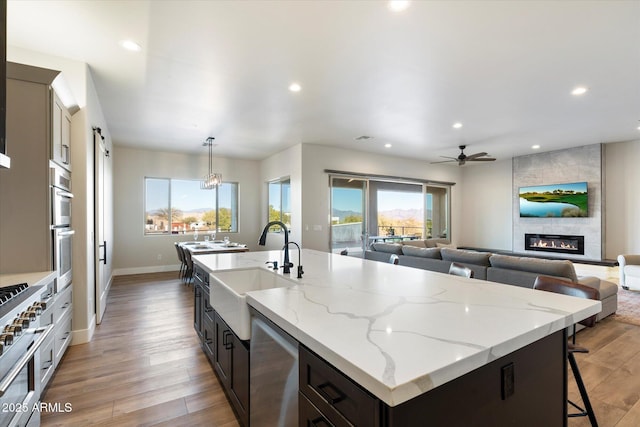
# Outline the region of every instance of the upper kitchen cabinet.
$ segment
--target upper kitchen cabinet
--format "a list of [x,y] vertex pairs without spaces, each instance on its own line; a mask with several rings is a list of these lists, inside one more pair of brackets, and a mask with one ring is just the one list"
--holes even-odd
[[[40,112],[47,123],[44,130],[47,143],[43,144],[42,148],[47,150],[47,158],[53,161],[69,171],[71,170],[71,117],[78,109],[73,100],[67,100],[70,92],[60,71],[53,70],[21,64],[7,62],[7,78],[14,81],[16,85],[21,85],[25,87],[30,85],[38,87],[39,97],[37,102],[41,107]],[[13,123],[13,126],[31,126],[31,123]],[[14,99],[7,99],[7,103],[22,101]],[[16,141],[12,144],[23,144],[25,141]],[[62,93],[58,93],[54,87],[60,92],[64,92],[65,98],[61,97]]]
[[53,91],[52,96],[52,124],[51,147],[52,151],[50,159],[70,171],[71,169],[70,155],[71,115],[62,102],[57,94]]

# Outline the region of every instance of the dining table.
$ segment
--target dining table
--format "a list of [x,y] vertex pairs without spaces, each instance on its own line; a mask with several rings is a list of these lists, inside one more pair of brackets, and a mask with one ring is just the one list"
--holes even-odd
[[192,255],[212,254],[223,253],[228,253],[247,252],[249,249],[246,244],[242,244],[234,242],[227,242],[220,240],[215,240],[213,241],[191,241],[179,242],[180,246]]

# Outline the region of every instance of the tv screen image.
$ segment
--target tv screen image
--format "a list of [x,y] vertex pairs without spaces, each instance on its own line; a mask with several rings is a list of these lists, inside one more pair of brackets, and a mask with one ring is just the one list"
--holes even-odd
[[521,187],[519,190],[519,195],[520,217],[548,218],[559,217],[588,217],[588,197],[587,182],[576,182],[571,183]]

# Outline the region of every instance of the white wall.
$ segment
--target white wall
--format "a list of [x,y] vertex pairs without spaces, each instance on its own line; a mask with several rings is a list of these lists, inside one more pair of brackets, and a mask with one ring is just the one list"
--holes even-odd
[[[114,160],[114,275],[177,270],[179,264],[173,242],[192,239],[192,234],[144,236],[144,178],[148,176],[184,179],[199,179],[207,173],[208,158],[206,154],[194,155],[135,149],[117,145]],[[216,171],[222,173],[224,182],[239,182],[239,233],[218,233],[216,238],[228,235],[232,241],[248,244],[250,250],[258,250],[257,241],[259,237],[262,207],[260,206],[259,165],[257,161],[220,158],[215,156]]]
[[620,254],[640,254],[640,140],[629,142],[605,144],[605,168],[604,191],[606,211],[605,222],[605,258],[614,259]]
[[[349,150],[333,147],[310,144],[302,144],[302,239],[304,247],[329,252],[329,215],[329,183],[328,174],[323,171],[328,169],[369,174],[385,175],[418,179],[461,183],[461,171],[457,166],[441,165],[433,165],[423,161]],[[452,216],[451,220],[452,242],[457,243],[461,238],[461,214],[462,190],[461,185],[457,184],[452,187]]]
[[460,245],[474,247],[501,250],[512,250],[512,160],[508,159],[489,164],[482,164],[462,167],[462,189],[461,228],[458,233]]
[[[261,162],[260,167],[260,180],[257,184],[260,188],[261,192],[260,205],[260,215],[258,219],[260,233],[268,221],[268,182],[285,177],[290,177],[291,183],[291,220],[290,239],[301,244],[302,230],[302,161],[301,154],[303,145],[299,144],[295,146],[273,155]],[[284,235],[271,233],[267,239],[265,247],[259,247],[260,250],[282,249],[284,242]],[[256,235],[255,240],[257,241],[260,235]]]

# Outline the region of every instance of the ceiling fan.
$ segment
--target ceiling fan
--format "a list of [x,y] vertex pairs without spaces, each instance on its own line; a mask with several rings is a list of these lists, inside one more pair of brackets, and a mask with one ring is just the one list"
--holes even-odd
[[467,156],[464,152],[466,145],[460,145],[459,148],[461,152],[457,157],[439,156],[450,160],[439,161],[435,162],[430,162],[433,164],[437,163],[454,162],[458,162],[459,167],[463,165],[468,161],[494,161],[497,159],[490,157],[484,157],[488,154],[485,152],[481,152],[470,155]]

